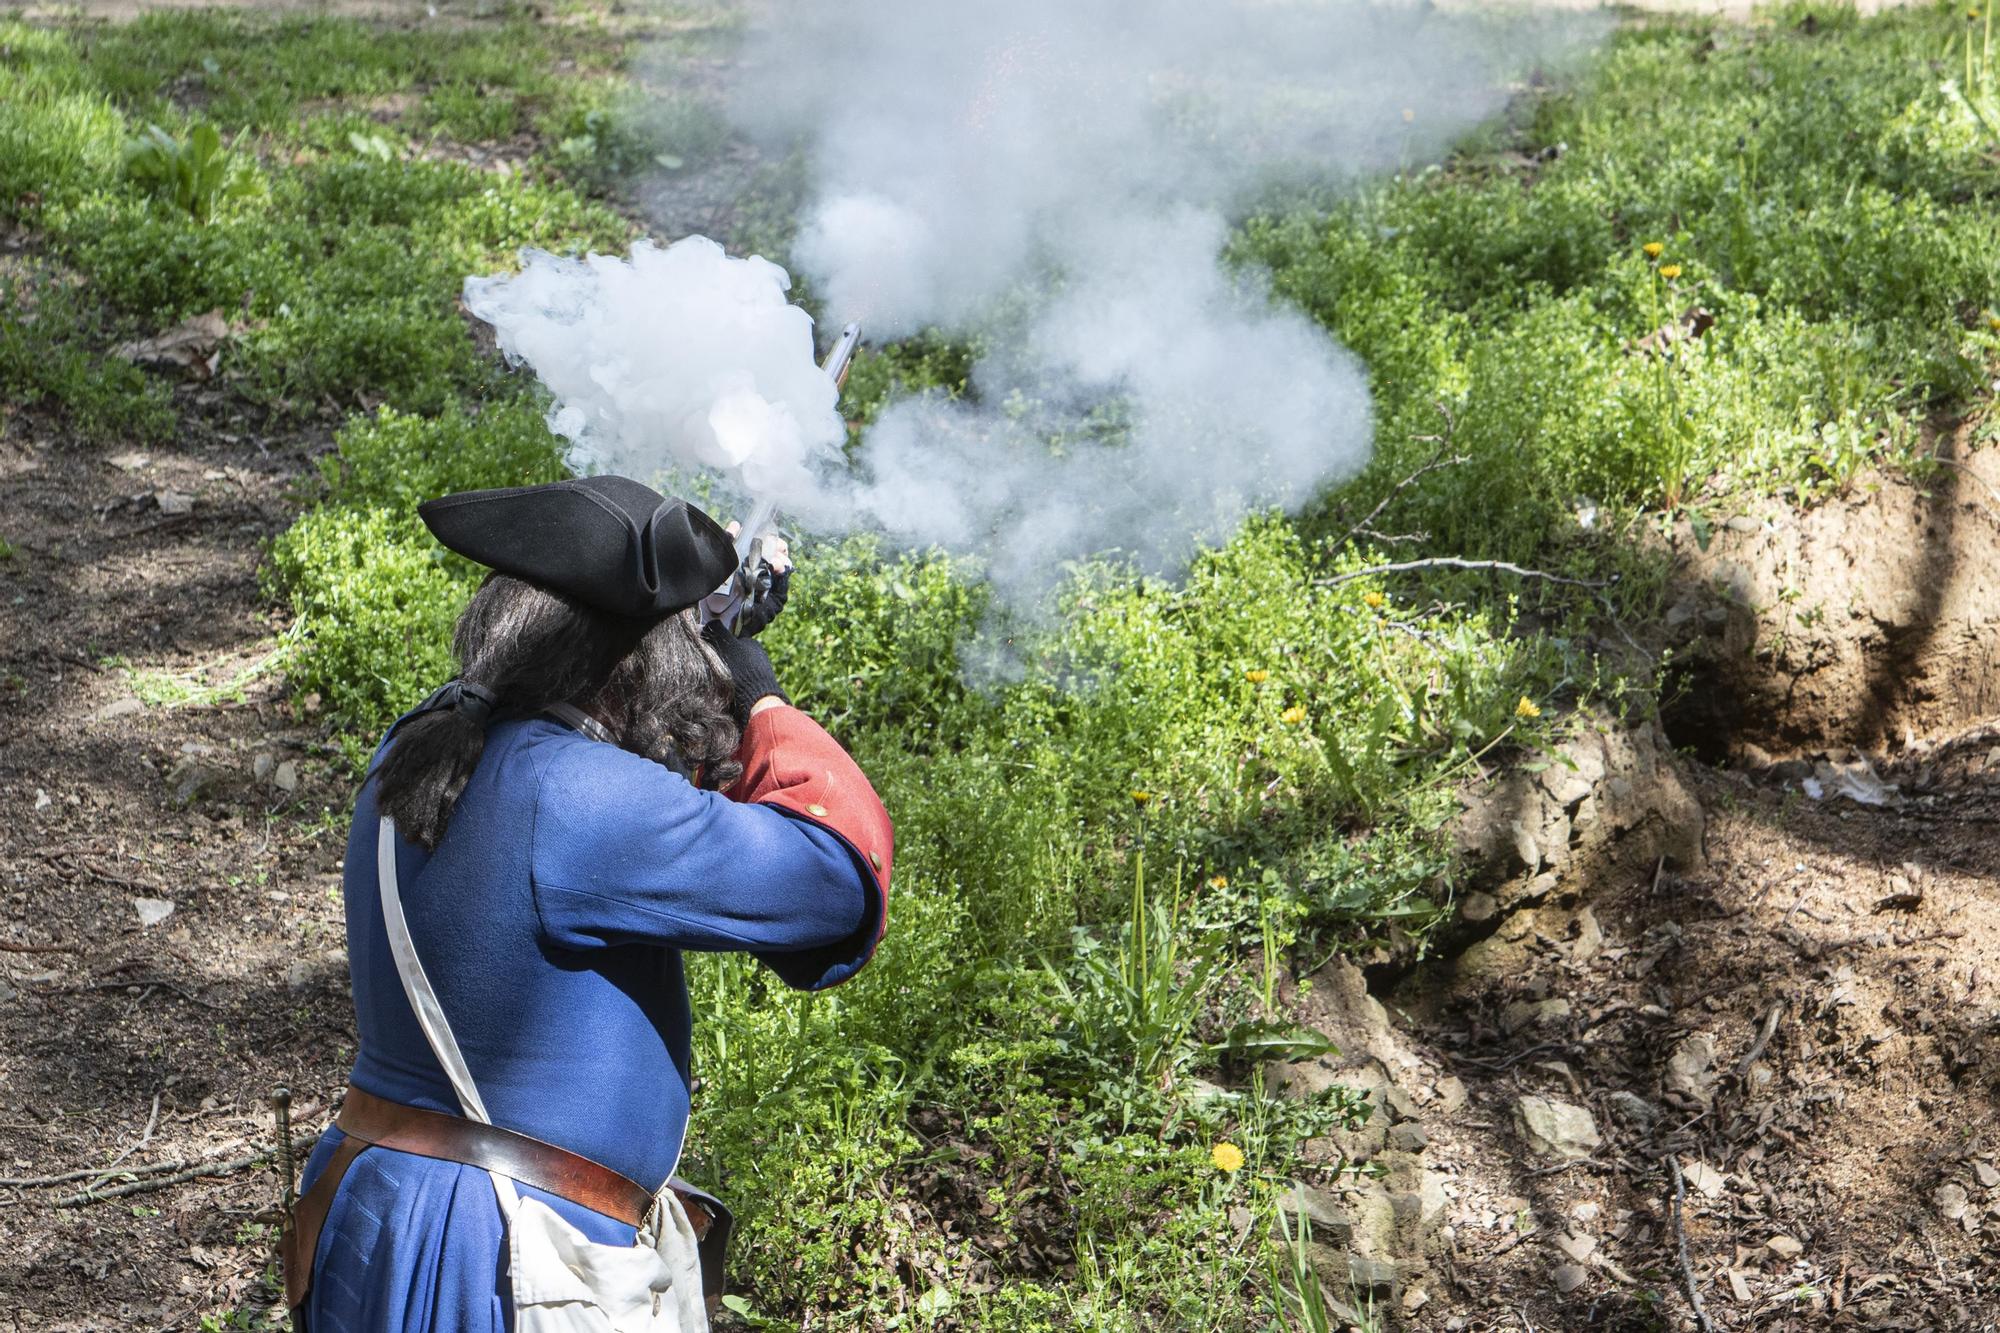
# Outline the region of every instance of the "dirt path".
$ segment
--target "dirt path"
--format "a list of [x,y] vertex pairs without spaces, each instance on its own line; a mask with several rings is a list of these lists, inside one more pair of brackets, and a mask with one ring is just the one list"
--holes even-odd
[[[172,444],[139,452],[80,448],[28,412],[0,416],[0,528],[16,552],[0,569],[0,783],[8,830],[0,839],[0,1279],[0,1316],[32,1328],[189,1328],[205,1313],[253,1302],[268,1250],[259,1222],[277,1187],[270,1171],[236,1171],[81,1209],[48,1206],[91,1180],[23,1188],[20,1181],[75,1172],[152,1163],[238,1159],[271,1139],[264,1096],[288,1078],[303,1108],[337,1092],[353,1042],[336,875],[342,849],[345,785],[315,726],[296,723],[269,673],[250,679],[241,700],[175,707],[140,702],[193,680],[231,681],[275,647],[274,622],[255,582],[260,543],[290,521],[286,490],[329,439],[319,428],[271,433],[211,389],[181,388],[183,432]],[[143,924],[139,899],[173,904],[158,924]]]

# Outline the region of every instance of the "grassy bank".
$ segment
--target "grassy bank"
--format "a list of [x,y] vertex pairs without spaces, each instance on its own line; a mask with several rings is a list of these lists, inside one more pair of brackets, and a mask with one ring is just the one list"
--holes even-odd
[[[791,609],[769,637],[782,680],[862,759],[898,821],[896,929],[865,979],[825,997],[788,996],[733,956],[694,962],[702,1089],[687,1173],[740,1206],[742,1307],[768,1327],[1265,1328],[1284,1305],[1265,1238],[1275,1198],[1300,1171],[1299,1145],[1360,1112],[1341,1092],[1302,1102],[1262,1096],[1256,1056],[1301,1041],[1269,1007],[1269,971],[1388,941],[1410,950],[1450,907],[1454,872],[1441,829],[1473,759],[1528,750],[1578,701],[1648,709],[1655,669],[1611,622],[1643,630],[1659,587],[1636,538],[1671,513],[1719,523],[1744,496],[1784,492],[1809,503],[1877,462],[1922,470],[1926,424],[1977,408],[2000,352],[2000,213],[1993,208],[2000,84],[1985,61],[1985,22],[1942,7],[1860,22],[1847,10],[1774,10],[1749,27],[1666,21],[1620,32],[1577,84],[1532,90],[1449,161],[1328,200],[1291,200],[1242,221],[1232,252],[1364,357],[1375,387],[1378,451],[1368,472],[1297,519],[1259,519],[1169,587],[1107,566],[1076,571],[1057,628],[1019,631],[1005,686],[965,684],[987,606],[973,570],[947,554],[889,554],[865,540],[810,546]],[[463,275],[504,266],[519,246],[622,248],[638,231],[617,205],[634,170],[688,170],[722,146],[713,118],[683,92],[665,115],[628,96],[629,31],[523,20],[432,31],[178,14],[115,28],[0,25],[0,210],[27,243],[1,270],[0,390],[89,450],[171,436],[181,415],[217,409],[110,350],[212,309],[231,323],[214,387],[268,431],[339,425],[337,447],[269,561],[269,588],[303,623],[291,676],[356,752],[451,667],[446,634],[477,573],[435,549],[409,515],[420,496],[554,477],[559,458],[530,389],[483,354],[454,303]],[[931,338],[864,354],[846,408],[863,420],[899,388],[964,385],[960,350]],[[1430,554],[1517,561],[1607,588],[1445,570],[1340,576]],[[727,43],[729,25],[666,25],[648,35],[698,54]]]

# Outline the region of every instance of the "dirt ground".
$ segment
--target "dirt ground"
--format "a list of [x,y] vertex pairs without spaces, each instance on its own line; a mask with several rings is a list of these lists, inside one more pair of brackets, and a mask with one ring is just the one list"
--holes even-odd
[[[0,527],[16,551],[0,570],[0,963],[0,1313],[17,1328],[194,1328],[202,1314],[254,1301],[269,1250],[257,1223],[277,1195],[273,1172],[227,1165],[272,1142],[268,1094],[289,1081],[304,1121],[339,1090],[353,1040],[337,885],[347,787],[317,725],[295,719],[272,673],[255,670],[274,648],[276,623],[256,583],[260,544],[290,521],[288,489],[331,438],[316,427],[268,435],[262,422],[236,414],[220,391],[187,385],[180,438],[147,451],[82,450],[33,415],[0,409]],[[138,696],[183,693],[190,682],[231,682],[248,673],[241,702],[147,706]],[[62,1201],[114,1171],[139,1171],[131,1197],[75,1209]],[[176,1162],[208,1170],[167,1189]]]

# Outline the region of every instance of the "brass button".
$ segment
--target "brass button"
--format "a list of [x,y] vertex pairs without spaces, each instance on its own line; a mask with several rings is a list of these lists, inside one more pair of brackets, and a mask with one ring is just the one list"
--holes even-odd
[[824,806],[816,804],[809,804],[806,808],[808,813],[816,817],[826,817],[828,812]]

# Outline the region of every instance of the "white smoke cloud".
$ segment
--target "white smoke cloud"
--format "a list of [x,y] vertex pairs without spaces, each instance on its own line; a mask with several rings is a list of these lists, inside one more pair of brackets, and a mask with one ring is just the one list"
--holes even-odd
[[[1284,183],[1345,182],[1384,168],[1423,161],[1503,104],[1507,69],[1568,50],[1601,23],[1521,26],[1409,8],[1302,0],[1010,0],[1002,5],[880,0],[859,7],[784,0],[756,35],[734,102],[739,121],[775,146],[806,142],[815,183],[791,259],[814,283],[830,319],[862,321],[873,339],[933,328],[980,335],[987,350],[965,399],[918,398],[890,406],[864,440],[856,485],[824,488],[803,516],[822,528],[864,521],[909,542],[979,551],[1015,605],[1029,605],[1071,558],[1114,552],[1156,572],[1172,570],[1200,541],[1225,539],[1250,510],[1294,506],[1366,462],[1372,430],[1364,368],[1302,314],[1270,302],[1260,278],[1224,269],[1227,218],[1258,192]],[[1100,441],[1094,426],[1109,413],[1122,425]]]
[[762,259],[732,259],[713,241],[694,236],[663,249],[641,241],[628,259],[594,255],[580,261],[527,251],[520,274],[468,279],[463,293],[468,310],[494,326],[502,353],[531,367],[557,400],[548,424],[571,443],[569,461],[578,472],[625,472],[645,479],[672,469],[711,470],[737,493],[784,506],[812,504],[823,469],[838,460],[845,433],[834,386],[815,364],[811,318],[787,299],[791,281],[783,269]]
[[552,425],[574,443],[573,463],[648,477],[675,467],[714,467],[731,488],[823,533],[870,525],[903,542],[979,553],[1014,609],[1031,609],[1069,560],[1106,553],[1169,573],[1202,542],[1225,540],[1249,511],[1295,506],[1367,461],[1372,427],[1365,370],[1323,330],[1222,260],[1231,218],[1263,190],[1306,183],[1343,185],[1385,168],[1425,161],[1504,102],[1506,72],[1575,50],[1603,20],[1514,22],[1337,0],[878,0],[859,6],[775,0],[751,40],[731,97],[740,124],[778,148],[806,145],[813,183],[791,259],[812,281],[830,320],[861,320],[874,342],[936,327],[984,348],[964,397],[918,396],[888,406],[849,461],[831,386],[815,368],[807,317],[785,303],[786,275],[763,260],[733,261],[700,237],[624,260],[532,257],[520,277],[469,281],[467,302],[556,394]]

